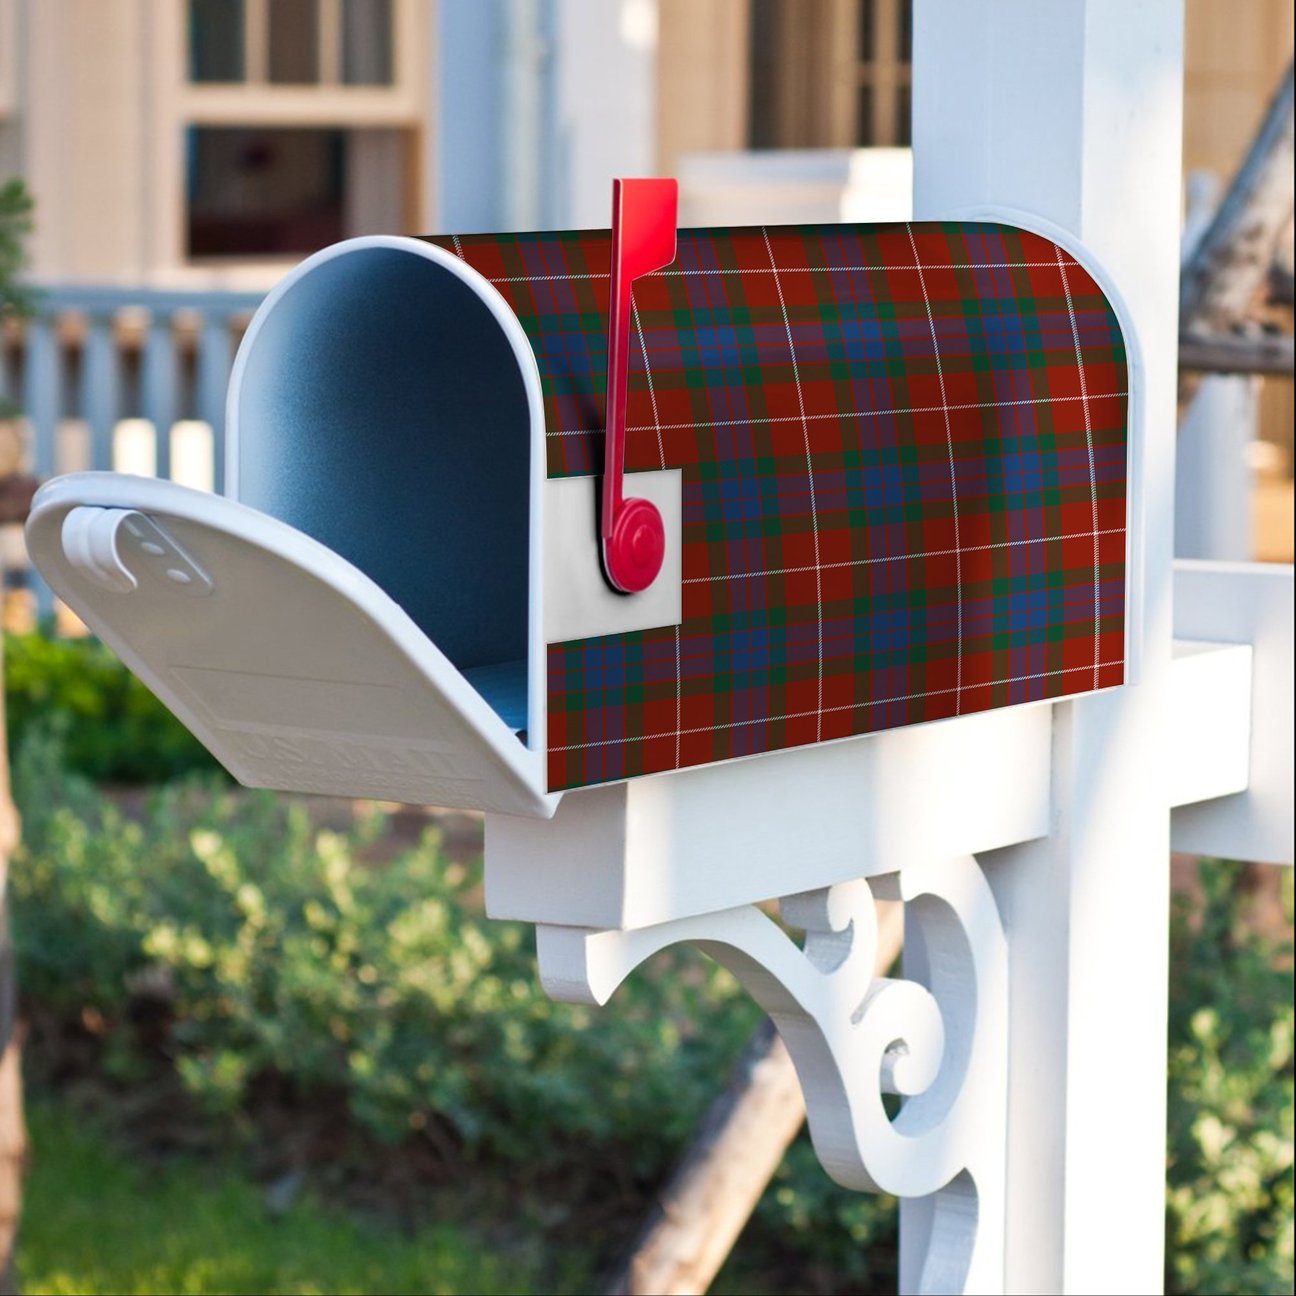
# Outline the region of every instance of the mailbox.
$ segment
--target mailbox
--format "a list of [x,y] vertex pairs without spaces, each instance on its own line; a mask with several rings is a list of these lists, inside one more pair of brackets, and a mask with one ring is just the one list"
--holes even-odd
[[115,473],[56,478],[37,495],[28,529],[30,554],[54,590],[132,667],[243,783],[549,816],[563,791],[1121,685],[1126,657],[1127,365],[1119,320],[1091,271],[1047,237],[1002,224],[960,222],[678,231],[663,207],[636,233],[631,186],[609,231],[348,240],[307,259],[265,299],[245,337],[230,378],[227,499]]

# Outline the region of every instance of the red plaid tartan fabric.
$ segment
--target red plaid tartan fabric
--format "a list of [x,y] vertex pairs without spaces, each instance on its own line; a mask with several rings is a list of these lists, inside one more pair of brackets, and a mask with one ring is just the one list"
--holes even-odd
[[[1102,291],[1079,262],[1044,238],[999,224],[943,223],[679,231],[677,261],[634,285],[628,412],[627,470],[683,470],[683,618],[679,626],[556,644],[548,648],[549,785],[556,791],[1117,685],[1124,681],[1128,367],[1118,321]],[[549,477],[601,471],[611,235],[605,231],[437,238],[494,284],[516,313],[534,348],[544,389]]]

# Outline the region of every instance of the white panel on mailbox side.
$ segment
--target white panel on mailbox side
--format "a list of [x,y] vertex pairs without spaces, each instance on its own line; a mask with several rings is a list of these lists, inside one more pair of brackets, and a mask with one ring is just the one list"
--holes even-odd
[[56,593],[124,660],[243,784],[281,790],[366,797],[549,817],[558,800],[545,792],[542,756],[525,745],[396,603],[353,565],[300,532],[246,506],[164,482],[115,474],[87,473],[58,478],[37,493],[27,530],[30,555]]

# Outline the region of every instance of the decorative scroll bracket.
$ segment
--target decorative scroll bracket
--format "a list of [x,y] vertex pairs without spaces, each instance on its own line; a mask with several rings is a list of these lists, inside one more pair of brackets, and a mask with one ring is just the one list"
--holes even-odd
[[[917,1293],[1003,1291],[1007,1052],[1007,944],[994,896],[975,858],[965,857],[787,897],[779,903],[784,920],[807,934],[802,948],[755,905],[628,930],[537,926],[540,975],[547,992],[559,1000],[603,1004],[635,966],[670,944],[691,943],[732,971],[777,1025],[793,1059],[804,1091],[812,1141],[830,1177],[849,1188],[889,1192],[905,1200],[900,1289]],[[878,924],[875,899],[901,900],[906,904],[905,979],[873,976]],[[893,1120],[882,1102],[886,1092],[904,1097]]]

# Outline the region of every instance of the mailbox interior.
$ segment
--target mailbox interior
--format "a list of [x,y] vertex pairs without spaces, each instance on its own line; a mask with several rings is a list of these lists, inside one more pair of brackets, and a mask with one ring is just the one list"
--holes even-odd
[[438,249],[406,239],[359,239],[334,247],[302,264],[264,303],[243,342],[231,381],[228,414],[228,479],[233,498],[293,526],[347,559],[392,598],[510,726],[538,745],[539,662],[534,643],[533,533],[539,501],[534,445],[539,401],[534,358],[507,308],[485,281]]

